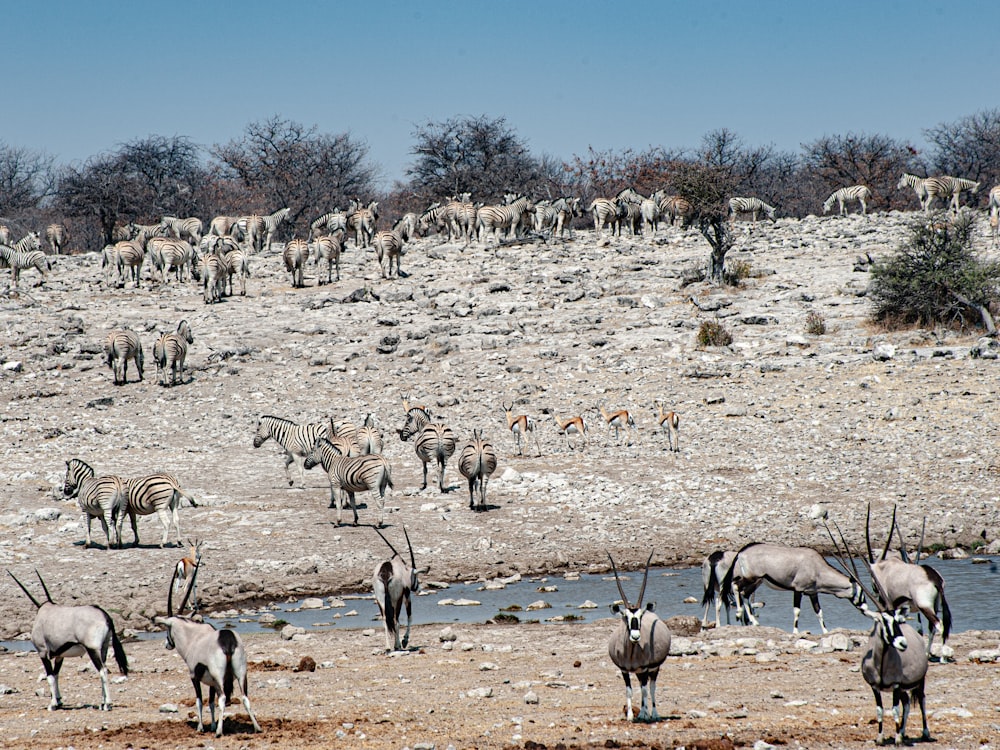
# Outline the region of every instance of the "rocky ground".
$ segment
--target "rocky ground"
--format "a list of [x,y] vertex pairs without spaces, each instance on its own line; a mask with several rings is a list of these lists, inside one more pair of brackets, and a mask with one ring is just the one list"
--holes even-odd
[[[387,501],[387,536],[401,540],[403,524],[434,579],[454,580],[606,568],[606,549],[633,568],[654,550],[654,564],[695,564],[710,550],[762,540],[821,546],[826,535],[814,520],[825,510],[860,544],[867,503],[884,529],[894,503],[912,545],[926,515],[928,543],[998,552],[996,359],[969,357],[978,338],[944,330],[881,331],[868,323],[867,273],[854,270],[857,255],[882,256],[897,247],[912,215],[892,213],[865,218],[784,220],[743,233],[729,260],[749,262],[752,275],[737,289],[683,281],[707,260],[708,246],[695,232],[663,229],[658,237],[602,240],[583,230],[570,242],[465,250],[432,237],[410,244],[400,280],[382,280],[372,255],[350,248],[344,259],[341,282],[318,287],[311,265],[304,289],[293,289],[277,255],[253,258],[248,295],[205,306],[199,287],[144,281],[141,288],[107,289],[95,253],[61,258],[46,285],[36,288],[34,271],[22,276],[20,294],[0,297],[0,564],[27,579],[37,566],[59,602],[100,602],[126,631],[149,629],[151,616],[161,612],[177,548],[158,549],[161,529],[155,519],[141,519],[142,546],[121,550],[85,549],[77,506],[60,495],[66,460],[78,456],[101,472],[127,475],[170,470],[200,504],[181,512],[182,535],[207,541],[199,590],[210,608],[364,588],[384,548],[370,528],[333,525],[325,476],[315,471],[289,489],[277,446],[251,447],[257,416],[270,413],[299,421],[376,417],[385,434],[395,487]],[[418,741],[416,723],[443,728],[431,741],[447,746],[442,711],[469,721],[455,746],[488,745],[479,722],[532,716],[519,688],[510,688],[510,716],[480,711],[481,702],[456,699],[464,680],[479,683],[478,671],[443,664],[436,647],[387,663],[338,633],[324,649],[347,656],[372,682],[354,690],[371,699],[371,711],[353,710],[348,687],[304,689],[320,705],[345,695],[343,714],[302,708],[297,720],[305,738],[321,727],[364,722],[367,746],[392,747]],[[470,512],[464,479],[449,465],[446,493],[421,487],[420,463],[396,435],[406,394],[450,423],[462,442],[480,427],[501,453],[484,514]],[[548,710],[573,730],[533,734],[523,727],[523,741],[583,743],[618,711],[619,679],[604,656],[601,668],[574,674]],[[524,649],[509,678],[515,686],[572,655],[559,640],[586,634],[594,660],[608,628],[555,627],[513,638]],[[724,681],[742,667],[759,685],[776,726],[800,727],[785,741],[815,747],[825,718],[766,696],[773,686],[753,660],[698,658],[696,673],[710,663]],[[147,352],[146,379],[115,388],[99,351],[107,330],[127,325],[140,332]],[[151,344],[184,317],[194,330],[187,383],[171,388],[157,386]],[[419,665],[448,685],[434,716],[373,723],[389,700],[407,706]],[[619,741],[682,743],[698,737],[674,733],[693,710],[712,712],[694,699],[666,709],[685,718],[648,729],[609,725]],[[0,585],[3,638],[29,631],[33,610],[10,580]],[[504,399],[536,419],[539,437],[519,456],[500,409]],[[33,696],[22,704],[26,728],[44,720],[97,727],[108,717],[85,711],[48,716]],[[671,453],[655,428],[655,399],[680,413],[680,453]],[[603,426],[597,406],[633,411],[639,437],[617,440]],[[590,429],[586,447],[572,451],[556,432],[553,416],[583,415]],[[715,318],[734,334],[730,348],[698,348],[694,337],[701,322]],[[704,724],[706,737],[746,725],[729,698],[720,698],[719,720]],[[842,680],[857,706],[855,726],[871,700],[853,673]],[[255,659],[272,658],[280,647],[273,638],[254,639]],[[286,715],[261,696],[269,736]],[[34,656],[0,658],[6,669],[38,670]],[[510,630],[473,629],[470,640],[489,644]],[[535,656],[533,644],[551,639],[560,657]],[[806,333],[809,312],[823,316],[827,333]],[[664,615],[692,613],[683,603],[659,603]],[[88,747],[86,735],[51,741]],[[684,693],[667,674],[665,697]],[[960,658],[955,685],[974,668]],[[874,730],[864,723],[852,736],[862,743]],[[410,728],[407,737],[387,732],[396,722]],[[191,745],[188,728],[181,735],[163,741]],[[143,731],[164,721],[153,709]],[[362,524],[373,521],[373,507],[362,508]],[[0,700],[21,702],[29,688]],[[789,654],[788,673],[804,669]],[[173,681],[186,696],[186,677]],[[131,711],[110,714],[134,722]],[[599,698],[583,687],[601,685]]]

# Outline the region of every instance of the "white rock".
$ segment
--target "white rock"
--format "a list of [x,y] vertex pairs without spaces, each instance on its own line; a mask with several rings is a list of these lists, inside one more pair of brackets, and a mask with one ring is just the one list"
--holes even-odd
[[544,609],[551,608],[551,605],[543,600],[538,600],[530,604],[525,607],[525,611],[534,611]]
[[523,699],[526,704],[531,705],[537,705],[539,702],[539,697],[534,691],[530,691],[525,694]]
[[323,607],[324,603],[322,599],[318,598],[307,598],[302,601],[300,608],[304,610],[315,609],[319,609]]
[[283,640],[292,640],[293,636],[298,635],[305,634],[306,632],[305,628],[288,624],[281,629],[280,636]]
[[478,688],[474,688],[466,692],[469,697],[480,698],[489,698],[493,696],[493,689],[490,687],[482,687]]

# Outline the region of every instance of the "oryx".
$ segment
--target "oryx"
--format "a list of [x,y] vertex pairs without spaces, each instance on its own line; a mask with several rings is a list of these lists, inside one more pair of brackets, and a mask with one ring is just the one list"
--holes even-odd
[[[375,566],[373,580],[373,592],[375,601],[384,620],[387,652],[403,650],[408,647],[411,621],[411,592],[415,594],[419,591],[418,573],[427,572],[428,568],[416,569],[413,549],[404,526],[403,531],[408,545],[410,560],[409,565],[380,531],[376,527],[376,531],[393,553],[392,558],[380,562]],[[407,620],[406,631],[401,640],[399,630],[400,611],[405,606]]]
[[122,674],[128,675],[127,658],[110,616],[106,611],[95,605],[66,606],[54,604],[45,583],[36,568],[35,572],[46,596],[46,601],[40,603],[8,569],[9,574],[38,610],[32,627],[31,640],[42,661],[51,693],[50,710],[60,709],[63,705],[58,683],[58,676],[64,659],[68,657],[88,655],[100,677],[102,689],[101,710],[110,711],[112,707],[106,662],[108,647],[112,647],[116,662]]
[[765,582],[774,589],[793,591],[793,633],[797,634],[803,593],[808,596],[816,613],[823,633],[827,633],[818,596],[820,594],[831,594],[840,598],[849,599],[857,606],[863,601],[863,590],[852,580],[828,564],[816,550],[806,547],[790,547],[776,544],[750,543],[738,552],[722,583],[723,596],[731,596],[735,591],[737,608],[743,612],[744,622],[759,624],[749,600],[758,587]]
[[659,721],[655,700],[656,681],[660,667],[668,655],[671,641],[671,634],[665,623],[653,612],[654,602],[649,602],[644,608],[642,604],[652,555],[652,551],[646,563],[642,584],[636,602],[631,604],[624,592],[613,558],[608,554],[622,601],[612,605],[612,612],[620,614],[622,619],[610,639],[608,649],[611,660],[620,669],[626,688],[626,719],[633,720],[631,673],[635,674],[639,680],[641,689],[641,703],[637,721]]
[[[930,655],[932,642],[935,634],[941,632],[943,642],[947,641],[951,628],[951,613],[944,593],[944,580],[938,572],[927,564],[919,564],[922,543],[918,546],[916,562],[911,564],[896,518],[896,510],[894,506],[891,526],[880,558],[876,560],[873,554],[869,533],[870,505],[866,522],[866,541],[868,558],[873,574],[890,602],[907,601],[927,618],[930,630],[926,653]],[[898,536],[900,549],[900,558],[887,557],[894,528]],[[939,620],[938,611],[942,614]]]
[[895,728],[895,745],[905,744],[905,729],[910,709],[911,695],[918,701],[922,717],[922,741],[930,741],[925,702],[925,680],[928,667],[928,657],[922,646],[922,637],[906,621],[907,610],[904,598],[894,601],[890,600],[867,560],[862,559],[871,578],[873,589],[866,589],[861,580],[846,541],[838,526],[843,552],[827,526],[827,531],[836,549],[839,563],[877,609],[872,611],[864,601],[857,608],[875,622],[861,664],[861,673],[872,689],[875,698],[878,729],[876,744],[884,744],[883,719],[884,711],[881,692],[891,690],[893,695],[893,713]]
[[[199,732],[204,731],[203,714],[202,684],[209,685],[209,703],[213,729],[217,737],[223,734],[224,714],[226,705],[231,702],[234,684],[238,683],[242,694],[241,699],[256,732],[262,731],[252,711],[247,693],[247,657],[241,640],[235,632],[229,629],[217,630],[210,624],[196,621],[191,617],[173,613],[172,598],[177,572],[175,567],[168,590],[167,617],[154,617],[154,622],[167,627],[166,647],[177,651],[188,667],[195,693]],[[197,564],[178,611],[183,610],[194,587],[198,570]],[[218,720],[216,721],[216,698],[218,694]]]
[[702,565],[703,591],[702,603],[705,608],[702,620],[702,625],[707,628],[709,607],[714,600],[715,607],[715,626],[720,628],[720,609],[725,605],[727,617],[727,625],[731,624],[730,611],[732,596],[723,596],[721,592],[721,582],[732,565],[737,553],[730,550],[717,550],[705,558]]

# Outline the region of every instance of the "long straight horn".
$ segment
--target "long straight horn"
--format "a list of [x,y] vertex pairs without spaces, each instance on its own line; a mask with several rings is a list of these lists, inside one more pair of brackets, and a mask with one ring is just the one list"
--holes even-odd
[[[391,549],[395,556],[399,556],[401,557],[395,548],[381,532],[377,527],[371,526],[376,532],[389,547]],[[405,533],[405,527],[404,530]]]
[[182,613],[186,605],[195,585],[196,579],[200,566],[199,562],[195,562],[194,568],[187,590],[178,609],[178,614]]
[[649,567],[654,553],[652,550],[645,566],[644,577],[635,607],[641,607],[648,577]]
[[168,590],[167,611],[167,617],[173,617],[172,594],[178,571],[175,565],[172,575]]
[[903,562],[908,563],[910,562],[908,554],[906,550],[900,527],[897,525],[895,528],[898,538],[900,546],[900,551]]
[[403,529],[409,550],[411,561],[411,568],[415,568],[415,562],[414,553],[405,527],[404,525]]
[[919,563],[922,555],[926,524],[926,515],[922,520],[921,535],[918,544],[915,563]]
[[871,505],[868,503],[866,515],[865,537],[867,553],[869,562],[875,562],[875,560],[870,538],[870,525]]
[[631,609],[632,608],[624,591],[618,575],[616,567],[613,559],[609,553],[607,553],[611,563],[619,593],[626,608]]
[[52,599],[45,583],[37,569],[35,569],[36,575],[42,587],[47,599],[49,603],[54,603]]
[[7,572],[36,607],[36,608],[40,608],[41,604],[16,577],[8,568]]
[[[894,504],[891,524],[889,532],[881,555],[880,560],[885,560],[888,553],[894,529],[899,529],[896,523],[897,505]],[[906,553],[901,541],[901,551],[904,557],[906,557]]]

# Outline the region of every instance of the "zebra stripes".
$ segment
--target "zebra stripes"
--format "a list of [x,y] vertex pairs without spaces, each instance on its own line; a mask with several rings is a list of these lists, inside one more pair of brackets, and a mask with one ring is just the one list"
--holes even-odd
[[670,195],[663,198],[660,202],[660,209],[662,214],[668,217],[671,226],[679,225],[684,228],[693,210],[693,206],[689,201],[682,197],[677,195]]
[[443,234],[447,228],[447,239],[451,242],[453,229],[450,219],[449,206],[434,202],[421,213],[417,221],[420,234],[426,235],[432,228],[439,234]]
[[211,220],[208,235],[223,236],[231,234],[233,227],[237,225],[239,221],[239,217],[225,216],[220,215],[215,217]]
[[46,241],[48,242],[54,255],[59,255],[68,241],[70,235],[68,230],[62,223],[54,223],[47,226],[45,232]]
[[207,304],[220,302],[225,290],[229,274],[229,267],[225,259],[218,250],[218,243],[215,249],[203,255],[201,260],[202,270],[201,268],[204,302]]
[[312,222],[310,226],[310,239],[324,235],[332,235],[339,230],[347,231],[347,215],[338,209],[334,209],[334,211],[324,214]]
[[470,497],[469,509],[475,509],[476,505],[475,498],[477,487],[479,497],[478,510],[484,510],[486,505],[486,489],[489,478],[497,468],[497,457],[496,452],[492,444],[482,438],[482,430],[474,430],[472,440],[464,446],[460,454],[458,466],[460,472],[468,481]]
[[114,385],[125,385],[127,381],[128,360],[133,360],[137,371],[139,381],[143,380],[144,355],[138,334],[129,328],[112,330],[105,339],[104,350],[107,364],[113,371]]
[[456,445],[454,434],[450,427],[441,423],[428,423],[416,437],[414,447],[416,454],[423,464],[423,482],[421,490],[426,489],[427,483],[428,464],[433,461],[437,463],[439,471],[438,478],[440,491],[445,493],[444,478],[447,460],[455,453]]
[[347,494],[353,514],[353,525],[358,526],[358,515],[355,500],[355,493],[367,490],[371,492],[373,502],[377,505],[379,514],[378,528],[384,527],[384,497],[387,488],[393,488],[390,466],[386,458],[380,454],[372,454],[353,457],[345,455],[327,439],[320,438],[305,459],[304,466],[308,470],[320,463],[328,475],[330,483],[330,509],[336,505],[337,513],[336,524],[340,525],[342,520],[343,494]]
[[655,237],[658,228],[659,222],[662,217],[661,202],[666,196],[664,190],[658,190],[640,204],[640,210],[644,234],[647,227],[649,228],[651,236]]
[[943,175],[923,178],[908,173],[904,173],[897,185],[897,189],[903,189],[909,186],[913,189],[925,213],[930,212],[933,202],[937,197],[950,198],[950,208],[957,213],[960,206],[960,193],[966,191],[976,194],[981,183],[970,180]]
[[372,241],[378,216],[378,201],[372,201],[367,206],[363,206],[357,201],[351,201],[347,223],[347,230],[354,232],[355,247],[368,247]]
[[462,237],[464,241],[463,247],[469,247],[477,231],[477,210],[475,205],[468,200],[468,194],[464,194],[462,198],[451,201],[445,205],[445,213],[449,223],[449,239],[453,232],[455,237]]
[[141,270],[145,257],[145,248],[146,240],[137,238],[116,243],[114,247],[119,275],[119,285],[124,286],[126,275],[126,268],[131,276],[135,288],[139,288],[141,284]]
[[293,481],[288,468],[294,461],[299,469],[300,483],[304,485],[304,472],[303,463],[306,457],[312,450],[318,439],[328,437],[330,426],[328,422],[299,425],[292,421],[271,415],[259,416],[253,440],[253,448],[259,448],[269,439],[274,439],[284,451],[285,470],[289,486],[293,486]]
[[[401,256],[404,252],[404,239],[402,235],[405,230],[401,219],[391,230],[383,230],[376,233],[372,240],[372,244],[375,249],[382,277],[384,280],[392,275],[393,261],[395,258],[396,276],[398,279],[402,274],[400,266]],[[388,268],[388,277],[387,275],[386,264]]]
[[867,214],[867,201],[870,197],[871,193],[870,189],[864,185],[857,185],[841,188],[833,192],[826,200],[823,205],[823,210],[824,214],[829,213],[835,201],[839,204],[839,215],[843,216],[847,215],[846,204],[856,201],[860,204],[862,216]]
[[154,345],[153,353],[160,385],[166,385],[165,378],[168,368],[171,375],[171,386],[176,385],[178,378],[183,384],[183,373],[188,344],[193,342],[193,336],[187,320],[181,320],[175,333],[164,333]]
[[192,507],[197,507],[196,500],[181,488],[175,477],[166,473],[157,473],[124,480],[126,497],[125,512],[129,518],[134,537],[134,546],[139,547],[139,539],[136,516],[144,516],[156,513],[163,527],[163,533],[160,545],[162,549],[167,543],[171,523],[174,527],[177,535],[177,546],[182,546],[179,525],[179,510],[182,499],[186,499]]
[[121,548],[121,526],[124,518],[127,501],[125,480],[120,477],[112,475],[95,476],[93,468],[81,460],[75,458],[66,462],[67,469],[63,490],[66,497],[71,498],[75,497],[87,523],[85,548],[92,547],[91,524],[93,518],[98,518],[107,539],[107,549],[111,550],[112,544],[109,525],[115,529],[115,545]]
[[772,223],[776,221],[776,208],[755,197],[734,197],[729,200],[729,217],[731,223],[735,223],[738,214],[745,213],[750,213],[752,216],[752,223],[755,227],[759,215],[763,212]]
[[411,437],[420,433],[423,429],[430,421],[430,414],[425,408],[418,406],[409,408],[406,400],[404,400],[405,418],[403,427],[399,430],[399,434],[402,441],[406,442]]
[[188,241],[192,246],[198,246],[202,238],[204,228],[203,223],[200,219],[195,217],[181,218],[170,216],[163,216],[160,225],[161,229],[172,234],[174,238]]
[[534,221],[534,231],[539,232],[550,231],[553,237],[562,237],[568,229],[572,239],[572,218],[582,214],[579,204],[579,198],[560,197],[554,201],[542,201],[535,204]]
[[382,453],[384,445],[381,433],[374,424],[373,420],[369,425],[369,420],[366,419],[365,425],[358,429],[357,438],[357,443],[362,454],[378,454]]
[[310,247],[306,240],[297,238],[289,241],[285,246],[283,252],[283,259],[286,271],[291,273],[291,281],[293,288],[300,288],[304,286],[304,268],[310,257]]
[[518,226],[524,214],[533,210],[534,207],[527,196],[521,195],[505,205],[489,205],[480,207],[477,213],[476,228],[482,242],[486,243],[491,233],[495,236],[497,244],[501,244],[501,233],[506,230],[510,239],[515,237]]
[[175,273],[177,281],[181,283],[184,279],[184,267],[188,268],[192,275],[194,274],[194,261],[195,253],[192,244],[185,240],[162,237],[155,237],[150,239],[148,246],[150,261],[154,267],[160,271],[163,283],[169,283],[169,275],[171,271]]
[[623,207],[633,204],[641,205],[643,197],[632,188],[626,188],[618,192],[614,199],[596,198],[587,211],[593,215],[596,233],[602,232],[605,225],[609,225],[612,235],[620,235],[622,212],[627,212],[631,210]]
[[263,251],[266,234],[266,223],[264,217],[256,214],[252,214],[241,218],[237,223],[244,236],[247,243],[255,253],[259,253]]
[[50,260],[40,248],[39,235],[35,232],[30,232],[11,246],[0,243],[0,268],[10,268],[12,284],[16,289],[19,282],[20,271],[35,267],[41,277],[40,285],[46,281],[48,272],[51,268]]
[[241,288],[240,296],[246,296],[246,279],[250,277],[249,258],[243,246],[230,236],[224,236],[218,240],[223,252],[221,256],[225,264],[226,269],[225,276],[229,290],[229,296],[233,296],[233,280],[234,276],[240,280]]
[[264,241],[264,251],[270,252],[275,235],[280,224],[288,220],[292,209],[286,207],[278,210],[271,214],[263,216],[265,234]]

